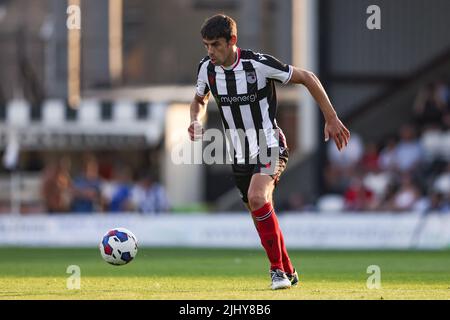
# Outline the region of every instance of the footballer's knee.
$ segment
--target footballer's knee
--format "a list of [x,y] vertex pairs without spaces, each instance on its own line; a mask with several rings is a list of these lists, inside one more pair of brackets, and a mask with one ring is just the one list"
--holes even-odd
[[252,192],[254,193],[249,193],[248,198],[249,202],[248,203],[252,211],[258,210],[258,209],[262,207],[268,202],[268,198],[262,193],[256,192]]

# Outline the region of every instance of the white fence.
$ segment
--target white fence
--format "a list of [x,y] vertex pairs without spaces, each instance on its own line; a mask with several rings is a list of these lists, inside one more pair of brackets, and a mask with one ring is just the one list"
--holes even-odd
[[[260,242],[249,214],[223,213],[225,214],[165,215],[147,216],[133,214],[87,215],[60,215],[52,216],[44,215],[22,216],[0,215],[0,246],[49,246],[96,247],[106,231],[114,227],[124,227],[130,229],[137,236],[140,246],[223,247],[234,248],[255,248],[260,246]],[[343,214],[324,214],[301,213],[280,215],[279,218],[288,248],[323,249],[327,248],[334,249],[439,249],[450,248],[450,214],[429,214],[424,216],[416,213],[400,214],[375,213]]]

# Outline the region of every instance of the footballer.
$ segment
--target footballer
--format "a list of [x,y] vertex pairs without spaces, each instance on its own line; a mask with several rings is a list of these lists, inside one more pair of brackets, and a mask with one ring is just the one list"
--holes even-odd
[[200,63],[198,67],[196,93],[190,107],[190,125],[188,129],[191,140],[198,140],[203,131],[200,121],[205,113],[210,94],[214,97],[219,109],[227,139],[228,151],[232,160],[232,170],[236,185],[240,192],[242,200],[250,212],[263,247],[270,262],[271,288],[275,290],[288,288],[299,283],[298,274],[290,260],[276,214],[273,207],[272,194],[287,164],[289,155],[286,139],[276,120],[277,104],[275,82],[301,84],[305,86],[318,104],[325,120],[324,135],[326,141],[331,137],[340,151],[347,146],[350,136],[350,132],[339,119],[326,93],[319,80],[312,72],[283,63],[269,55],[242,49],[237,46],[237,24],[230,16],[219,14],[206,19],[201,29],[201,36],[207,55]]

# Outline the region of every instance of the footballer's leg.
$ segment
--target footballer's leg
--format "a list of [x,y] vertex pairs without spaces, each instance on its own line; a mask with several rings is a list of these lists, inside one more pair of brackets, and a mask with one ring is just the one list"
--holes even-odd
[[[252,212],[248,198],[248,192],[250,188],[250,184],[252,179],[252,174],[241,175],[243,174],[235,174],[234,176],[236,185],[240,193],[241,198],[244,204],[251,214]],[[284,269],[288,271],[287,275],[292,284],[295,285],[298,281],[298,277],[292,275],[296,274],[291,264],[284,245],[284,241],[281,231],[280,233],[281,237],[282,257],[282,261]],[[268,187],[267,192],[269,198],[269,202],[272,203],[272,196],[275,185],[274,183],[269,183],[267,187]],[[259,234],[257,221],[252,213],[251,216],[253,220],[256,229]],[[293,279],[296,280],[296,281],[291,280]]]
[[[298,274],[296,270],[293,266],[289,257],[286,246],[285,247],[284,237],[282,232],[280,228],[280,240],[282,251],[282,258],[284,270],[285,271],[288,278],[291,282],[291,285],[294,286],[298,284],[299,280]],[[273,190],[272,192],[269,200],[272,204],[272,207],[274,207],[273,194]],[[255,225],[256,227],[256,222],[254,219]]]
[[[283,233],[281,231],[280,233],[280,237],[282,252],[282,259],[284,271],[285,271],[292,284],[295,285],[298,283],[298,275],[290,260],[284,241]],[[270,194],[269,202],[272,203],[272,207],[274,207],[273,196],[273,189],[275,188],[272,188],[272,192]],[[252,211],[248,202],[244,202],[245,205],[251,214]],[[254,224],[256,229],[257,229],[257,221],[253,215],[251,215]]]
[[272,289],[281,289],[288,288],[292,285],[289,279],[288,279],[284,270],[282,255],[281,236],[281,232],[278,221],[270,200],[274,185],[274,180],[270,175],[257,173],[252,176],[248,192],[248,201],[253,217],[256,222],[256,228],[261,239],[261,243],[265,250],[270,262],[270,272],[272,280]]

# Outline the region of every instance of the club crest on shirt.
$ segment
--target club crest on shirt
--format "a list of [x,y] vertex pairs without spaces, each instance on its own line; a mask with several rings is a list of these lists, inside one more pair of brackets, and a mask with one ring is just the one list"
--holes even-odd
[[246,72],[246,74],[247,82],[251,84],[255,83],[257,79],[256,77],[256,73],[253,71],[248,71],[250,72]]

